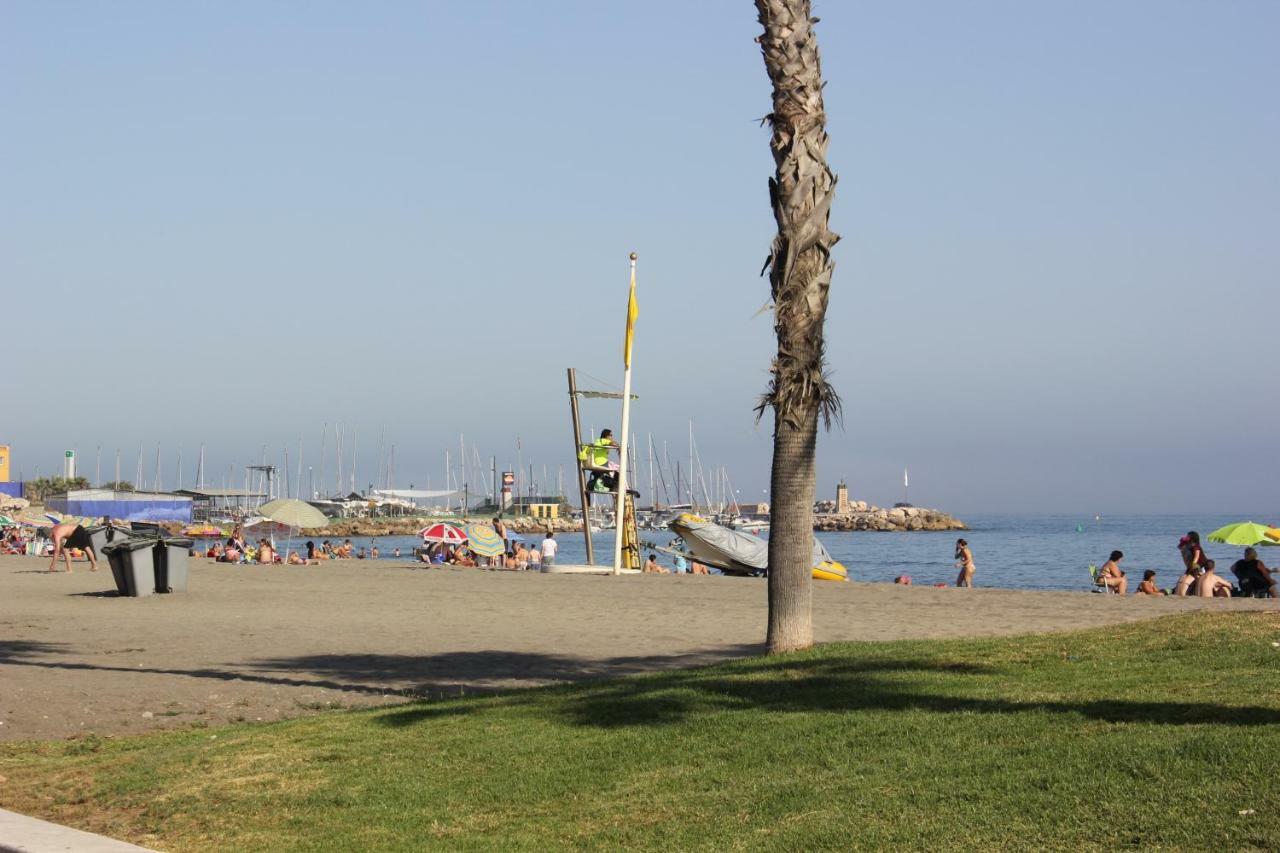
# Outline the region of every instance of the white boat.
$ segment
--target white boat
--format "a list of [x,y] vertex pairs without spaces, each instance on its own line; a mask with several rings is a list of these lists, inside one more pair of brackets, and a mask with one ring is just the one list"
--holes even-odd
[[[681,515],[670,523],[670,527],[683,541],[689,555],[695,560],[720,569],[727,574],[748,575],[760,574],[768,569],[768,544],[766,540],[755,535],[716,524],[698,516],[686,513]],[[813,578],[824,580],[848,581],[847,567],[834,560],[821,543],[815,537],[813,551]]]
[[769,530],[770,524],[768,520],[752,519],[748,519],[741,516],[734,516],[727,521],[725,525],[731,529],[744,532],[757,534]]

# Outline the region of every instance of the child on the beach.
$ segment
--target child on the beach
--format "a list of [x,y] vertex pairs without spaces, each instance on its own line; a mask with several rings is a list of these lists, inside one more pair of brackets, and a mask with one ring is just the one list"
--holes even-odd
[[1138,586],[1136,593],[1138,595],[1147,595],[1156,596],[1165,595],[1166,593],[1158,588],[1155,581],[1156,573],[1154,570],[1146,570],[1143,575],[1143,579]]

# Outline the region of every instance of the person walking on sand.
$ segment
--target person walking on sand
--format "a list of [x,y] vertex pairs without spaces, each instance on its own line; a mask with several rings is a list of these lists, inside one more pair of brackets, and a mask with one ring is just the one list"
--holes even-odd
[[955,559],[959,572],[956,583],[957,587],[967,587],[972,588],[975,567],[972,553],[965,539],[958,539],[955,548]]
[[72,572],[70,549],[75,548],[83,551],[90,561],[92,571],[96,572],[98,568],[95,554],[89,534],[82,525],[67,523],[61,523],[54,526],[51,530],[50,536],[54,549],[49,569],[50,572],[56,571],[56,566],[59,555],[65,558],[67,574]]
[[1124,556],[1120,550],[1115,550],[1110,553],[1109,558],[1098,571],[1097,576],[1098,585],[1114,590],[1122,595],[1126,594],[1128,583],[1127,578],[1118,565]]

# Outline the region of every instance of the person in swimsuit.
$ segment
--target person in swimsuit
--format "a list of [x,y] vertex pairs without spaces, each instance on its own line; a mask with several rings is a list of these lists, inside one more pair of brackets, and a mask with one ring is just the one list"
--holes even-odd
[[965,539],[958,539],[955,548],[955,559],[959,572],[956,583],[956,587],[967,587],[971,588],[973,584],[972,580],[975,569],[972,553]]
[[1157,587],[1155,579],[1157,573],[1153,570],[1146,570],[1142,580],[1137,588],[1136,595],[1159,596],[1165,595],[1165,592]]
[[1113,589],[1121,595],[1126,594],[1128,582],[1124,572],[1120,569],[1118,564],[1124,555],[1121,551],[1116,550],[1111,553],[1109,558],[1097,572],[1097,585]]
[[75,548],[84,552],[90,561],[92,571],[96,572],[98,568],[95,554],[89,534],[82,525],[67,523],[61,523],[54,526],[51,530],[50,537],[53,543],[54,549],[49,569],[50,572],[56,571],[56,565],[59,555],[65,559],[67,573],[72,572],[70,549]]
[[1192,594],[1201,597],[1230,597],[1232,588],[1230,582],[1216,574],[1214,560],[1208,560],[1200,577],[1196,583]]

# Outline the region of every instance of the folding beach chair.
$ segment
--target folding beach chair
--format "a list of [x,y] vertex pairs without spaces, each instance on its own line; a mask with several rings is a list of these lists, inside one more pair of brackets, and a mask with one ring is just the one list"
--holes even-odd
[[1092,592],[1097,593],[1105,593],[1118,594],[1118,590],[1113,587],[1106,585],[1099,576],[1099,568],[1091,563],[1088,567],[1088,571],[1091,577],[1093,584]]

